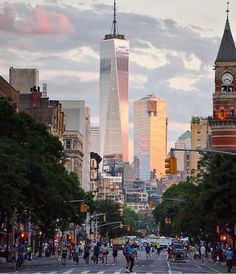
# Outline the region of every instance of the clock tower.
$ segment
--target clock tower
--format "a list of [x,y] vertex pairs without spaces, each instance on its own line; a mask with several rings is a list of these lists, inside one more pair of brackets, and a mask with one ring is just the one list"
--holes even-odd
[[209,119],[211,130],[211,148],[217,150],[232,151],[236,151],[236,50],[235,45],[231,31],[228,15],[230,9],[227,9],[227,15],[225,27],[223,36],[217,57],[215,63],[215,91],[213,95],[213,117]]

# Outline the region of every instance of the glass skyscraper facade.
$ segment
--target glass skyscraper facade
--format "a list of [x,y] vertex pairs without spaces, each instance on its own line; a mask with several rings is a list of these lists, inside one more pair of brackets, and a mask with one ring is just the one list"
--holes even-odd
[[167,150],[167,127],[166,104],[166,99],[157,99],[155,95],[152,94],[134,103],[134,157],[139,158],[139,169],[140,179],[145,180],[157,177],[158,178],[165,174],[165,161]]
[[125,39],[124,35],[117,34],[116,21],[114,12],[113,33],[105,36],[105,39],[101,42],[100,53],[100,128],[101,156],[113,154],[123,154],[123,161],[128,161],[128,91],[129,69],[129,41]]

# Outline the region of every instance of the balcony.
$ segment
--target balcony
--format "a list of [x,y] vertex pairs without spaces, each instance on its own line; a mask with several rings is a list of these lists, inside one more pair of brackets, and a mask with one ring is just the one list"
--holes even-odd
[[211,117],[209,117],[209,123],[210,127],[236,127],[236,118],[225,118],[221,120],[219,119],[215,119]]

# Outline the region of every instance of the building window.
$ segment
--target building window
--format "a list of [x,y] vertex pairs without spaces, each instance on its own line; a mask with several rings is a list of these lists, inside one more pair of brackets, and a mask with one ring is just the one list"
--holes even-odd
[[223,119],[224,119],[224,114],[225,114],[224,110],[221,110],[220,113],[220,118]]
[[230,114],[232,119],[233,118],[234,118],[235,115],[234,110],[235,109],[231,109]]
[[72,149],[72,140],[68,139],[66,141],[65,139],[64,145],[65,149]]

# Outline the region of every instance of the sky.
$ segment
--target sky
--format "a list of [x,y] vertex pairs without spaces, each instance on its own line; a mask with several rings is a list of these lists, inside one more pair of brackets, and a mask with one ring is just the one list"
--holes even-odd
[[[223,33],[226,17],[226,0],[221,0],[117,0],[117,16],[119,33],[124,34],[130,42],[130,76],[129,83],[130,149],[132,158],[133,122],[133,102],[153,92],[158,97],[167,99],[168,127],[168,146],[173,147],[178,137],[185,131],[190,129],[190,121],[192,116],[208,116],[212,114],[212,94],[214,90],[214,64],[218,51]],[[64,100],[68,99],[85,100],[91,111],[91,119],[92,125],[98,125],[99,117],[99,61],[100,41],[111,31],[113,11],[113,0],[0,0],[0,73],[7,81],[9,77],[8,72],[10,67],[23,68],[38,68],[40,75],[40,84],[47,83],[49,99]],[[229,17],[233,36],[236,37],[236,1],[231,0]]]

